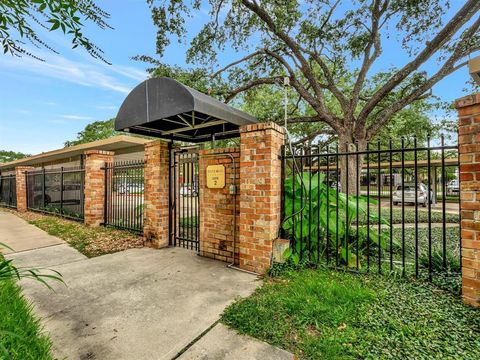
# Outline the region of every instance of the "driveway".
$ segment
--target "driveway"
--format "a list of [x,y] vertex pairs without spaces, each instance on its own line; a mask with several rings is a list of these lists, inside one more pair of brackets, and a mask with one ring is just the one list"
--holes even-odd
[[[25,294],[34,304],[35,311],[53,341],[54,355],[59,358],[80,359],[172,359],[183,353],[178,359],[293,359],[293,355],[251,338],[239,335],[234,331],[216,323],[224,309],[238,297],[249,296],[260,283],[256,276],[227,268],[224,263],[200,257],[190,250],[175,248],[156,250],[148,248],[134,249],[89,259],[57,238],[57,244],[43,246],[43,242],[39,241],[39,247],[5,255],[14,260],[16,265],[52,268],[60,272],[66,284],[52,283],[54,292],[32,280],[22,280],[21,284]],[[0,212],[5,221],[0,232],[0,242],[5,242],[12,232],[21,235],[24,229],[31,226],[11,213]]]

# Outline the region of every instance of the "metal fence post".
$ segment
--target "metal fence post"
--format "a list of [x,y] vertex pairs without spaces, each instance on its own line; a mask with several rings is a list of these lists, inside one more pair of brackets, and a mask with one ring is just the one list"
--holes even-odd
[[64,193],[64,167],[61,167],[60,180],[60,207],[62,213],[63,211]]

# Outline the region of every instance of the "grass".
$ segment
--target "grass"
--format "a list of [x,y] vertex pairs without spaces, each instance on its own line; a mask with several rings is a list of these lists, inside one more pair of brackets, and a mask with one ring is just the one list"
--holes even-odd
[[143,238],[135,234],[126,231],[105,227],[89,227],[81,223],[53,216],[34,213],[29,213],[21,214],[15,213],[19,216],[53,236],[57,236],[67,242],[73,247],[88,257],[93,257],[124,250],[131,248],[143,247]]
[[238,301],[227,308],[222,317],[222,322],[239,331],[290,351],[302,359],[480,359],[480,311],[463,305],[459,299],[428,284],[371,275],[359,275],[322,269],[310,270],[289,272],[277,278],[267,278],[264,285],[248,298]]
[[[398,224],[402,223],[402,210],[400,209],[394,208],[392,214],[392,221],[390,221],[390,209],[387,207],[381,207],[381,217],[386,220],[390,223],[394,224]],[[405,222],[410,224],[415,222],[415,211],[414,207],[406,206],[404,214]],[[428,211],[425,211],[422,207],[418,207],[418,223],[428,223]],[[431,223],[443,223],[443,217],[442,212],[438,211],[431,211]],[[459,223],[459,214],[447,213],[445,219],[447,223]],[[378,214],[378,207],[372,206],[370,210],[371,214]],[[374,221],[369,223],[373,224],[376,222]],[[359,222],[363,223],[366,221],[361,221]]]
[[19,360],[42,360],[53,359],[50,352],[51,346],[51,341],[46,335],[42,334],[42,329],[38,320],[33,316],[32,307],[23,296],[19,287],[12,280],[0,281],[0,359]]

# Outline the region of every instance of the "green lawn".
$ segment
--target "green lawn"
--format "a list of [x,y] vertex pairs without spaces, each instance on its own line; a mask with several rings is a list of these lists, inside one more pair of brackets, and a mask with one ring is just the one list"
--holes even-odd
[[463,305],[460,299],[424,283],[371,275],[362,275],[326,270],[303,270],[296,272],[290,272],[276,278],[268,278],[263,286],[247,299],[239,300],[228,308],[221,317],[223,322],[239,331],[290,351],[303,359],[480,359],[480,310]]
[[[392,221],[390,221],[390,209],[385,207],[381,207],[381,217],[390,223],[394,224],[398,224],[402,223],[402,210],[394,207],[392,214]],[[415,208],[411,206],[406,206],[404,214],[405,223],[415,223]],[[418,223],[428,223],[428,212],[424,208],[418,207]],[[443,222],[443,217],[442,212],[436,211],[431,211],[431,223],[439,223]],[[447,223],[459,223],[459,214],[446,213],[446,217],[445,219]],[[378,209],[376,206],[372,206],[370,210],[371,214],[378,215]],[[360,220],[361,224],[365,221]]]
[[50,353],[51,343],[50,339],[41,332],[41,326],[39,322],[33,315],[31,306],[22,295],[19,286],[12,281],[9,280],[0,282],[0,359],[19,360],[36,360],[53,359]]

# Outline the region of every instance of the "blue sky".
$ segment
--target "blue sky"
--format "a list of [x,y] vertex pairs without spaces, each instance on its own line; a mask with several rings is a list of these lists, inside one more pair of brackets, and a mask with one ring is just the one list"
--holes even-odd
[[[147,77],[144,64],[133,61],[129,57],[139,54],[155,55],[155,29],[152,24],[149,10],[145,0],[99,0],[98,4],[112,15],[109,23],[115,30],[101,30],[89,25],[86,32],[104,51],[106,57],[113,64],[109,66],[91,58],[84,51],[71,50],[69,41],[59,33],[46,33],[48,43],[60,51],[60,55],[43,51],[35,52],[47,60],[44,64],[28,57],[16,58],[0,54],[0,149],[19,151],[32,154],[55,149],[63,146],[64,141],[73,139],[77,133],[87,124],[96,120],[104,120],[114,117],[124,98],[133,87]],[[464,95],[462,91],[468,78],[467,69],[463,68],[445,80],[434,88],[434,93],[448,102]],[[403,65],[408,56],[395,47],[384,47],[384,59],[380,66],[386,68],[395,65]],[[185,47],[173,41],[162,60],[169,64],[185,65]],[[202,24],[201,13],[191,24],[191,28],[194,32]],[[221,57],[222,64],[238,57],[230,51]],[[425,69],[430,72],[435,68],[435,64],[429,64]],[[453,0],[455,9],[462,1]]]

